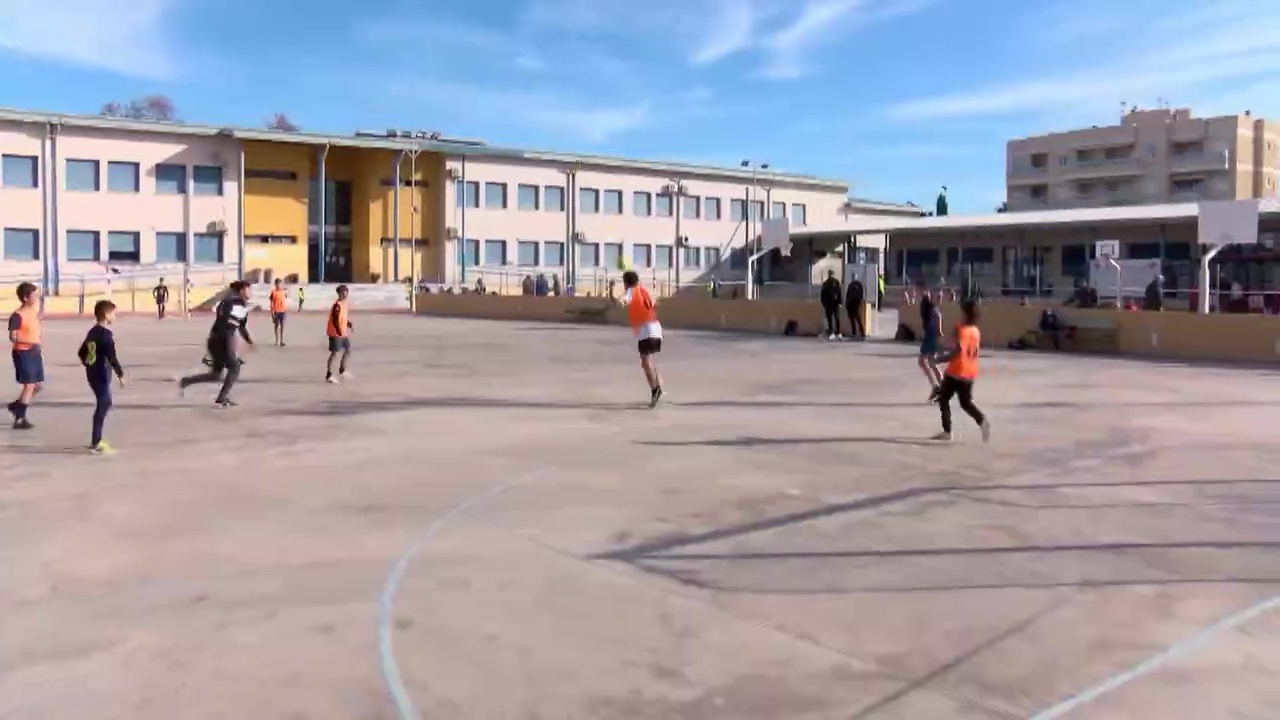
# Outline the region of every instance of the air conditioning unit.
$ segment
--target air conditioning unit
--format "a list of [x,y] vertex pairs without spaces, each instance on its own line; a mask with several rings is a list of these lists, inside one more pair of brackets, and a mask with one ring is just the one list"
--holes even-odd
[[450,240],[456,240],[460,237],[458,229],[451,226],[446,228],[446,237]]
[[214,233],[224,233],[228,230],[225,222],[221,220],[215,220],[207,224],[207,232]]
[[447,169],[446,174],[449,180],[453,180],[455,181],[461,179],[461,173],[455,168],[451,167]]
[[585,233],[580,231],[576,231],[573,235],[573,241],[582,241],[586,239]]
[[672,184],[666,184],[661,188],[661,193],[667,195],[672,195],[676,193],[676,186]]
[[689,245],[690,241],[688,236],[682,236],[677,239],[677,244],[681,247],[685,247]]

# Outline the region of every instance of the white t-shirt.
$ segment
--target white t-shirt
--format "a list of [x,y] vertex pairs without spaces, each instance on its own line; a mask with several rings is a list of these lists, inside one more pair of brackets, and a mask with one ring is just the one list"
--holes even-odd
[[[634,329],[636,337],[641,340],[646,339],[660,339],[663,337],[661,324],[656,320],[645,323]],[[624,294],[621,300],[622,305],[627,306],[632,302],[633,296],[631,289],[627,289]]]

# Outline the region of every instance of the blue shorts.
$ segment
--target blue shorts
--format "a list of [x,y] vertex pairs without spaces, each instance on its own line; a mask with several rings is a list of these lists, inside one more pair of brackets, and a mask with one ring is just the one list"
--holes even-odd
[[43,360],[40,348],[36,347],[28,350],[14,350],[12,355],[15,372],[16,382],[23,385],[44,383],[45,379]]
[[939,350],[939,346],[937,332],[929,328],[925,328],[920,348],[920,353],[921,357],[936,354]]

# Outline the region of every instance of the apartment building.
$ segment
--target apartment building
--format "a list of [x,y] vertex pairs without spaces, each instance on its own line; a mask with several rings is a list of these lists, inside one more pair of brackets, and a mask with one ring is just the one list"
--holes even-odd
[[746,267],[742,249],[766,218],[785,216],[796,229],[862,212],[867,202],[893,210],[891,204],[849,199],[845,182],[771,171],[764,164],[720,167],[502,148],[425,133],[388,132],[386,137],[322,135],[0,110],[0,277],[38,279],[55,294],[66,277],[134,266],[235,264],[244,276],[269,273],[293,281],[389,282],[410,277],[451,284],[471,284],[479,273],[505,278],[536,274],[601,278],[626,264],[668,285],[700,282],[713,272],[731,273]]
[[1007,206],[1010,211],[1114,206],[1276,197],[1280,162],[1280,123],[1245,114],[1210,118],[1194,117],[1188,108],[1142,110],[1135,108],[1125,112],[1119,125],[1084,129],[1014,140],[1007,143]]

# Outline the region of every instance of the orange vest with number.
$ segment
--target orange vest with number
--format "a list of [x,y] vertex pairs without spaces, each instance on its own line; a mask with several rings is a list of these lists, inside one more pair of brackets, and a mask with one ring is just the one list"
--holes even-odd
[[41,344],[41,332],[40,321],[37,307],[20,308],[14,312],[20,318],[20,324],[15,333],[15,339],[13,345],[14,350],[22,351],[29,350]]
[[349,322],[348,315],[348,307],[346,301],[336,301],[330,313],[326,330],[327,337],[344,337],[347,335]]
[[273,289],[270,293],[269,299],[271,312],[276,313],[284,313],[286,310],[287,296],[284,290]]
[[637,329],[649,323],[658,321],[654,302],[649,292],[641,286],[638,285],[630,289],[631,300],[628,306],[629,323],[633,329]]
[[948,363],[946,374],[958,379],[971,380],[976,379],[978,372],[978,357],[980,345],[980,331],[976,325],[961,325],[956,328],[957,351]]

